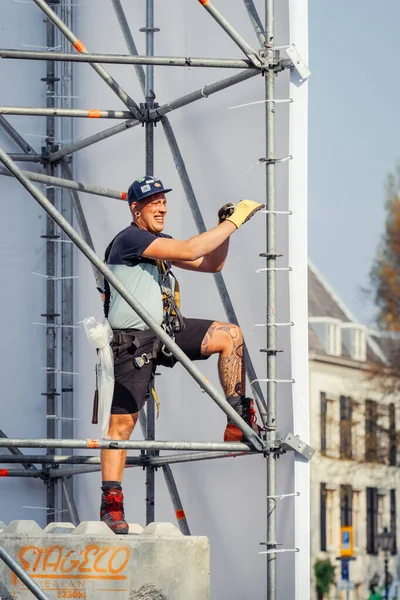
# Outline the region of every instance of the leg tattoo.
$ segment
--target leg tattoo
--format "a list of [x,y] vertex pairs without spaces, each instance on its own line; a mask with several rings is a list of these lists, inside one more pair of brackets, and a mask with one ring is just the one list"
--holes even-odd
[[246,377],[244,359],[244,346],[243,335],[239,327],[230,323],[213,322],[206,334],[201,345],[201,353],[206,356],[218,352],[220,356],[218,364],[219,376],[226,398],[245,396]]

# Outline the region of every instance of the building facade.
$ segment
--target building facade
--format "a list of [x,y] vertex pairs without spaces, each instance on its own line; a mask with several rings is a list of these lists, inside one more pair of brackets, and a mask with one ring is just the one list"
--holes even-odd
[[[400,413],[398,396],[383,391],[382,386],[371,373],[373,365],[384,364],[386,358],[378,338],[370,336],[365,326],[358,324],[315,268],[310,265],[309,272],[309,379],[311,426],[311,445],[317,451],[311,463],[311,524],[312,600],[317,598],[314,566],[317,561],[329,559],[336,568],[335,573],[336,585],[331,586],[329,598],[342,598],[348,600],[369,599],[369,585],[374,581],[384,585],[384,558],[379,546],[379,534],[386,528],[391,534],[391,547],[388,553],[390,579],[399,580],[397,558],[399,539],[400,481],[398,437],[397,431]],[[349,579],[355,589],[350,591],[341,590],[341,567],[338,559],[341,549],[341,527],[352,527],[354,558],[349,564]]]

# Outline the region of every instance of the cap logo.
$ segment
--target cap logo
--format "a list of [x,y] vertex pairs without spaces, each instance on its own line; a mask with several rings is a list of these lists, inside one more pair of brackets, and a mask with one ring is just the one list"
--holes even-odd
[[155,184],[154,182],[154,187],[161,187],[161,184],[156,182]]
[[151,190],[151,189],[150,185],[146,185],[148,184],[141,186],[141,188],[140,188],[142,193],[145,193]]

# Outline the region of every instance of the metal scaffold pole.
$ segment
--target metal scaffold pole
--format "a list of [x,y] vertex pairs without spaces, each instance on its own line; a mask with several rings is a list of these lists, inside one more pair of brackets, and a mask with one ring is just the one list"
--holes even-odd
[[[145,482],[146,496],[146,525],[155,521],[155,469],[150,463],[146,468],[146,478]],[[154,122],[147,120],[145,124],[145,174],[154,176]],[[150,56],[154,56],[154,33],[156,30],[154,27],[154,0],[146,0],[146,27],[140,30],[145,32],[146,40],[146,54]],[[154,69],[153,65],[147,65],[145,77],[145,110],[147,115],[154,107]],[[149,441],[155,441],[155,404],[154,399],[151,394],[147,403],[147,409],[146,413],[147,417],[146,438]],[[148,449],[147,454],[149,458],[154,456],[154,452]]]
[[[266,205],[267,209],[266,222],[266,245],[267,287],[267,312],[266,316],[267,328],[267,420],[266,429],[268,442],[275,443],[276,433],[277,379],[276,368],[276,329],[274,325],[276,321],[276,256],[275,187],[275,75],[273,68],[269,68],[265,74],[266,124]],[[275,549],[277,544],[276,537],[276,503],[273,497],[276,496],[276,457],[274,453],[270,453],[267,457],[267,550]],[[273,47],[274,43],[274,0],[265,0],[265,21],[266,39],[265,43],[270,67],[273,65],[274,55]],[[267,554],[267,600],[276,600],[276,554]]]
[[[74,340],[73,335],[74,329],[70,326],[74,324],[74,285],[73,244],[69,243],[62,243],[60,251],[61,255],[61,322],[63,326],[60,333],[62,342],[61,347],[61,379],[60,434],[63,439],[70,439],[74,437],[74,378],[72,374],[74,361]],[[74,487],[73,478],[60,480],[63,493],[61,497],[62,520],[70,521],[77,525],[79,524],[79,517],[74,498]],[[66,62],[57,65],[60,79],[61,103],[71,108],[73,101],[73,76],[72,63]],[[72,196],[67,190],[61,189],[60,193],[61,211],[69,222],[73,223],[74,204]],[[60,6],[60,14],[63,22],[72,26],[73,18],[73,0],[63,0]],[[59,127],[61,141],[73,138],[73,118],[61,120]],[[62,48],[68,51],[69,44],[65,36],[60,36]],[[68,171],[72,177],[73,166],[72,161],[67,167]],[[62,239],[67,242],[67,236],[63,233]]]
[[[55,418],[57,409],[57,399],[59,395],[57,388],[56,362],[57,358],[56,321],[57,314],[56,305],[56,257],[57,249],[54,240],[58,236],[56,232],[56,225],[53,219],[47,214],[46,219],[46,301],[46,310],[44,316],[47,324],[46,331],[46,352],[47,382],[46,391],[43,395],[46,399],[46,425],[47,435],[49,439],[57,437],[57,422]],[[55,106],[56,75],[54,61],[46,61],[46,76],[44,80],[46,85],[46,104],[48,109],[52,110]],[[59,507],[57,500],[57,488],[55,480],[47,480],[47,523],[54,521],[56,512]],[[46,145],[43,149],[47,155],[54,150],[55,128],[55,120],[54,116],[47,116],[46,121]],[[47,40],[46,45],[50,48],[55,47],[55,29],[51,19],[47,17],[46,22]],[[55,188],[48,186],[46,190],[46,195],[50,203],[55,206]],[[55,165],[48,163],[46,167],[46,176],[55,177]],[[47,455],[55,455],[55,449],[48,448]],[[53,12],[53,8],[48,5],[48,10]]]

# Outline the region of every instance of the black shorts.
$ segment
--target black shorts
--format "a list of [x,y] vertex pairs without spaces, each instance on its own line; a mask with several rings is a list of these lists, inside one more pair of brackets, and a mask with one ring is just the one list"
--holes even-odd
[[[148,331],[148,336],[144,335],[140,348],[129,347],[121,352],[114,354],[114,369],[115,383],[111,414],[132,414],[138,412],[145,404],[149,390],[149,385],[153,369],[153,360],[139,368],[135,364],[133,359],[140,356],[144,353],[152,353],[155,337],[152,331]],[[192,360],[203,360],[209,357],[201,355],[201,345],[204,338],[213,321],[200,319],[184,319],[185,327],[184,331],[176,335],[175,341],[181,350]],[[160,349],[156,364],[172,368],[177,361],[174,356],[167,358]],[[131,369],[127,368],[127,363],[131,365]]]

